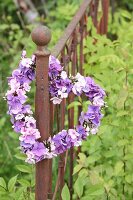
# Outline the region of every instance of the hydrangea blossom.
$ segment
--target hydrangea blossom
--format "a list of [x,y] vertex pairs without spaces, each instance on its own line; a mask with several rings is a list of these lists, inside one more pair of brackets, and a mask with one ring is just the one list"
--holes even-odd
[[82,76],[79,72],[75,77],[71,76],[68,76],[61,65],[58,59],[50,55],[49,62],[49,90],[53,104],[60,104],[63,98],[67,98],[71,92],[78,96],[84,94],[92,104],[88,106],[87,112],[81,112],[81,116],[79,118],[79,124],[72,129],[64,130],[53,136],[53,138],[49,137],[48,140],[41,142],[37,140],[41,137],[39,131],[36,126],[36,121],[32,115],[31,106],[26,103],[27,98],[26,93],[30,91],[30,84],[35,78],[35,57],[33,54],[32,58],[26,58],[26,51],[23,50],[21,60],[17,69],[12,72],[12,76],[8,78],[8,84],[10,88],[7,92],[5,97],[7,101],[8,105],[8,113],[11,117],[12,126],[15,132],[20,133],[19,139],[22,152],[27,155],[26,162],[31,163],[36,163],[46,158],[51,158],[60,154],[72,147],[81,145],[82,141],[86,139],[89,134],[96,134],[100,125],[100,121],[103,116],[101,113],[101,108],[105,105],[104,100],[105,92],[100,86],[96,84],[92,78]]

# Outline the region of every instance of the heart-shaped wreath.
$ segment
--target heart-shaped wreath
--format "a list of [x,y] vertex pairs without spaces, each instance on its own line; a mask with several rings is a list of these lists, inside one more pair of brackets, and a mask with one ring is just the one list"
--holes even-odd
[[101,118],[103,117],[101,110],[105,105],[104,101],[105,93],[103,89],[98,85],[94,81],[92,78],[83,76],[79,73],[75,76],[67,76],[67,73],[63,69],[58,59],[52,56],[49,57],[49,90],[53,104],[60,104],[63,98],[67,98],[69,93],[72,92],[79,97],[83,92],[90,102],[87,112],[81,112],[81,116],[79,118],[79,124],[72,129],[64,130],[53,136],[53,138],[49,137],[47,141],[40,142],[37,140],[41,137],[39,131],[36,127],[36,121],[33,117],[30,105],[25,104],[27,99],[26,92],[29,92],[31,87],[29,86],[31,82],[35,79],[35,57],[33,54],[32,58],[26,58],[26,51],[22,52],[21,60],[17,69],[12,72],[12,76],[8,80],[8,84],[10,87],[5,96],[9,108],[8,113],[11,117],[11,121],[13,125],[14,131],[21,134],[19,138],[22,152],[26,154],[27,156],[26,162],[31,163],[36,163],[46,158],[51,158],[60,154],[72,147],[81,145],[82,140],[85,140],[89,134],[95,134],[97,133]]

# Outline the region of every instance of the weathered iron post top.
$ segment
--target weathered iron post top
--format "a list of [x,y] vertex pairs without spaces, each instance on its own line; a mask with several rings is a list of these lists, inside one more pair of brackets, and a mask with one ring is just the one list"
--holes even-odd
[[[49,117],[50,113],[49,108],[50,110],[49,97],[49,89],[48,74],[49,60],[50,52],[47,48],[47,46],[51,39],[51,33],[49,29],[45,26],[40,25],[33,30],[31,34],[33,42],[37,45],[37,51],[35,52],[36,60],[36,85],[35,106],[35,112],[37,127],[39,129],[40,133],[41,136],[40,141],[44,141],[48,139],[50,135],[49,126]],[[48,185],[51,172],[50,163],[49,165],[50,161],[51,160],[45,159],[36,164],[36,183],[35,199],[38,200],[46,200],[48,199],[48,195],[49,185]]]

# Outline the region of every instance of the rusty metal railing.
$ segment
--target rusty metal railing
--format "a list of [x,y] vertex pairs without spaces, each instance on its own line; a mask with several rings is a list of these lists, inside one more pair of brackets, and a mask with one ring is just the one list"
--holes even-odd
[[[46,27],[40,26],[33,30],[32,34],[32,38],[33,42],[37,45],[36,58],[36,86],[35,107],[35,111],[37,123],[37,126],[40,131],[41,136],[41,140],[46,140],[50,135],[52,136],[54,132],[58,132],[65,127],[65,113],[68,113],[68,128],[72,128],[74,125],[74,109],[72,108],[67,111],[66,109],[66,105],[74,101],[74,95],[70,94],[68,99],[62,101],[61,105],[53,105],[49,100],[48,68],[49,58],[50,53],[47,48],[47,46],[50,40],[51,36],[49,29]],[[89,34],[87,30],[87,20],[89,16],[91,16],[95,27],[96,27],[99,34],[107,34],[108,9],[109,5],[109,0],[84,0],[76,14],[71,21],[65,31],[63,35],[59,40],[51,52],[51,54],[59,59],[61,63],[64,67],[68,74],[75,75],[78,71],[83,75],[84,53],[83,55],[84,42],[84,38]],[[54,191],[52,191],[52,160],[46,159],[36,164],[36,200],[42,200],[53,199],[51,200],[61,199],[61,192],[64,185],[64,179],[65,171],[67,163],[69,163],[69,185],[71,200],[72,200],[73,188],[73,161],[76,155],[74,149],[73,148],[60,155],[59,159],[58,168],[58,172],[56,185]],[[102,6],[102,15],[99,21],[98,17],[98,10],[100,1]],[[56,128],[52,125],[56,122]],[[57,199],[57,191],[59,196]],[[79,112],[80,114],[81,109],[80,107]]]

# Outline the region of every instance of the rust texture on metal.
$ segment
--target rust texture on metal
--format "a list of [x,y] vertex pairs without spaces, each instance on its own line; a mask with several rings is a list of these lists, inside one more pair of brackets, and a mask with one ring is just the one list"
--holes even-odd
[[[37,70],[36,68],[36,82],[37,86],[36,88],[35,109],[37,125],[40,131],[42,140],[48,139],[49,135],[53,136],[53,132],[57,133],[58,132],[65,128],[65,118],[67,112],[68,119],[68,128],[73,128],[74,124],[74,108],[71,108],[67,111],[66,106],[74,101],[75,96],[71,93],[67,100],[62,101],[61,105],[53,105],[49,100],[48,77],[48,61],[50,53],[45,46],[50,42],[51,35],[49,31],[46,27],[41,26],[32,31],[32,38],[37,46],[36,57]],[[84,40],[86,36],[90,34],[87,26],[88,22],[88,17],[92,17],[93,24],[97,29],[98,34],[107,34],[108,9],[109,5],[109,0],[84,0],[76,14],[71,21],[67,27],[64,33],[52,50],[51,54],[56,57],[60,60],[61,64],[69,75],[74,75],[78,72],[84,75],[83,66],[85,60],[83,50],[84,46]],[[69,165],[69,177],[68,184],[70,192],[70,199],[72,200],[73,190],[73,163],[75,158],[80,150],[79,147],[77,154],[72,147],[70,150],[64,153],[59,156],[58,169],[57,179],[54,191],[52,191],[52,160],[46,160],[42,161],[36,165],[36,200],[43,200],[50,199],[55,200],[59,198],[61,200],[61,192],[64,185],[64,180],[66,165],[70,164]],[[98,10],[99,2],[101,2],[102,8],[102,16],[100,20],[98,18]],[[80,106],[76,112],[80,115],[82,107]]]
[[[37,124],[37,128],[39,129],[41,137],[41,141],[48,139],[49,135],[49,107],[50,109],[49,102],[49,91],[48,72],[48,68],[50,51],[46,48],[46,46],[49,42],[51,38],[51,34],[48,28],[43,26],[39,26],[33,30],[32,33],[32,38],[33,42],[37,45],[37,51],[35,52],[36,58],[36,85],[35,106],[35,113]],[[35,199],[38,200],[47,200],[49,187],[48,186],[50,174],[51,172],[49,168],[49,161],[50,160],[46,159],[36,164],[36,174],[35,195]]]
[[107,34],[108,18],[108,14],[109,4],[109,0],[102,0],[102,10],[103,14],[100,21],[98,28],[97,26],[98,30],[98,33],[102,35],[105,34]]
[[84,0],[82,4],[81,5],[81,6],[78,11],[69,24],[66,29],[64,33],[53,49],[51,53],[53,56],[58,57],[58,56],[62,50],[66,43],[66,42],[70,37],[73,33],[74,30],[79,22],[86,11],[87,8],[91,2],[91,0]]

